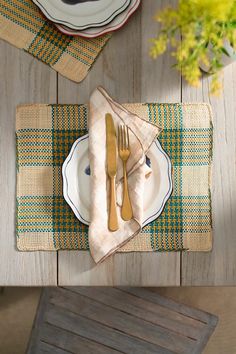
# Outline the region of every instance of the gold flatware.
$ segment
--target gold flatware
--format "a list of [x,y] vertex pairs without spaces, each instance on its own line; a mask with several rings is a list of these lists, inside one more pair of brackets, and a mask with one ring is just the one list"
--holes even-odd
[[107,165],[107,173],[109,177],[110,181],[110,201],[109,210],[108,223],[108,227],[110,231],[114,231],[118,230],[118,223],[116,207],[116,194],[115,183],[117,168],[117,141],[116,132],[112,116],[107,113],[105,117],[106,121],[106,143]]
[[123,199],[121,211],[121,215],[123,220],[127,221],[131,219],[133,215],[132,206],[131,204],[129,195],[127,177],[126,164],[129,158],[131,153],[129,139],[129,131],[127,126],[121,125],[123,126],[119,126],[118,135],[119,156],[123,163],[123,175],[124,179],[123,184]]

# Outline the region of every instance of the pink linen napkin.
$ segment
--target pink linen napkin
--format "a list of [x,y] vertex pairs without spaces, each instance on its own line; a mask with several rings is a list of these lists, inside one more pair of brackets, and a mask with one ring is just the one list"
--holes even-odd
[[[145,156],[154,140],[161,132],[160,128],[130,112],[121,105],[116,102],[107,94],[103,88],[99,87],[91,95],[89,107],[89,147],[91,174],[91,221],[89,229],[89,243],[91,255],[96,263],[100,262],[115,252],[139,233],[142,227],[143,213],[143,205],[144,185],[145,179],[151,170],[147,167]],[[117,190],[117,209],[119,228],[116,232],[109,231],[108,226],[109,194],[109,180],[106,171],[106,133],[105,114],[111,113],[117,132],[119,123],[129,126],[131,154],[127,162],[128,182],[130,198],[133,210],[133,218],[129,221],[124,221],[121,217],[122,187],[123,170],[122,165],[122,161],[118,158],[116,182]]]

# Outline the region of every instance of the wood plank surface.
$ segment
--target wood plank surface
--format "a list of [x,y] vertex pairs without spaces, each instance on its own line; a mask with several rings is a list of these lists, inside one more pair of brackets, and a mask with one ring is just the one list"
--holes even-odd
[[213,249],[211,253],[191,252],[182,254],[182,285],[187,286],[197,285],[206,286],[236,285],[236,180],[236,62],[223,70],[221,80],[223,87],[222,95],[218,97],[209,96],[209,85],[210,81],[206,76],[203,80],[199,89],[193,89],[186,85],[183,85],[183,102],[208,102],[212,105],[214,118],[214,136],[213,159],[213,173],[212,180],[213,186],[212,195],[213,217]]
[[[148,354],[201,353],[201,352],[214,329],[217,323],[217,318],[210,314],[181,305],[162,297],[147,289],[136,288],[112,288],[71,287],[67,288],[50,288],[44,290],[40,303],[27,354],[42,353],[50,346],[60,354],[60,350],[72,353],[104,353]],[[187,325],[190,329],[186,332]],[[186,323],[186,327],[180,326]]]
[[121,352],[111,348],[97,342],[93,342],[88,339],[73,333],[66,329],[65,330],[55,326],[46,323],[43,328],[41,332],[41,341],[48,343],[54,347],[58,346],[62,349],[73,353],[74,352],[81,354],[117,354]]
[[56,102],[56,73],[52,71],[49,67],[39,62],[27,54],[0,40],[0,147],[0,241],[0,283],[2,286],[19,285],[29,286],[40,285],[55,285],[57,280],[57,256],[56,252],[19,252],[16,248],[15,223],[15,210],[16,166],[15,127],[15,114],[16,106],[21,103],[50,102]]
[[56,347],[44,342],[40,342],[38,347],[34,354],[52,354],[52,350],[53,350],[53,354],[68,354],[68,351],[66,351],[62,349]]
[[[155,35],[158,27],[153,20],[153,14],[160,8],[174,1],[163,1],[145,0],[138,11],[124,28],[113,35],[85,80],[79,86],[60,76],[58,80],[58,103],[87,103],[92,92],[98,85],[102,85],[110,94],[115,99],[121,102],[179,102],[181,98],[181,82],[179,74],[175,70],[170,68],[173,60],[168,53],[157,61],[150,60],[148,53],[149,38]],[[146,286],[172,286],[180,284],[180,253],[139,253],[117,254],[96,267],[88,252],[80,251],[59,251],[59,285],[123,285]]]
[[[50,298],[50,303],[56,307],[70,312],[84,318],[85,317],[93,322],[91,323],[97,322],[112,329],[115,324],[117,330],[130,336],[139,338],[141,340],[164,347],[171,351],[184,352],[188,349],[193,349],[195,344],[195,339],[187,337],[182,333],[178,332],[178,327],[176,326],[174,331],[170,331],[162,326],[149,321],[147,318],[145,320],[142,318],[110,306],[109,304],[100,303],[99,298],[97,300],[91,299],[78,293],[74,293],[60,288],[61,291],[58,290],[53,293]],[[108,294],[110,289],[107,289]]]
[[[200,313],[201,317],[199,317],[199,313],[195,314],[194,319],[190,317],[188,312],[184,311],[185,307],[181,305],[178,308],[174,302],[171,308],[172,303],[168,300],[168,307],[161,296],[144,291],[138,292],[134,287],[133,291],[128,291],[124,288],[110,288],[107,292],[107,288],[87,287],[70,287],[69,290],[87,297],[104,305],[107,305],[113,308],[130,314],[135,317],[174,331],[178,328],[178,332],[184,334],[190,338],[197,339],[200,333],[207,322],[209,317],[203,318],[201,311]],[[142,297],[142,294],[148,294],[148,298]]]
[[[0,285],[23,285],[28,286],[53,285],[57,284],[57,270],[59,285],[70,285],[165,286],[192,285],[236,285],[236,217],[236,64],[228,66],[222,73],[223,93],[221,97],[215,99],[209,95],[209,78],[204,78],[199,89],[194,89],[181,82],[180,75],[171,67],[173,60],[169,53],[155,61],[151,60],[148,55],[149,40],[158,30],[158,26],[153,20],[154,13],[159,9],[169,4],[174,4],[175,0],[165,1],[145,0],[138,11],[124,28],[114,34],[87,77],[81,84],[75,84],[59,75],[57,84],[57,74],[46,65],[27,54],[2,41],[0,43],[0,156],[0,185],[1,189],[0,218]],[[118,102],[181,102],[208,102],[212,104],[214,117],[214,142],[213,191],[212,195],[214,236],[213,249],[211,253],[168,253],[139,253],[117,254],[96,267],[88,252],[62,251],[58,253],[58,270],[57,268],[57,252],[20,252],[16,250],[15,230],[15,109],[18,103],[56,103],[58,94],[58,103],[87,103],[91,93],[98,85],[102,85]]]

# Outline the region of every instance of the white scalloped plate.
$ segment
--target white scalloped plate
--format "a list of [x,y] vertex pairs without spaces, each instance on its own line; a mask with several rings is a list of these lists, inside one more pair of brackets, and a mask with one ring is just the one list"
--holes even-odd
[[124,26],[130,17],[138,8],[140,4],[141,0],[131,0],[130,5],[121,13],[117,16],[108,24],[104,26],[98,27],[93,27],[83,30],[74,30],[67,27],[63,25],[54,23],[56,24],[55,25],[58,29],[58,30],[67,35],[78,36],[88,38],[94,38],[103,35],[107,33],[113,32],[119,29]]
[[[88,134],[75,141],[68,156],[64,162],[62,167],[63,185],[63,194],[66,201],[69,205],[78,219],[84,224],[89,225],[90,221],[90,208],[91,202],[89,167],[88,138]],[[164,207],[172,192],[171,162],[168,156],[161,146],[158,140],[156,139],[151,146],[147,156],[151,163],[152,173],[145,183],[144,210],[144,216],[143,227],[158,217],[164,209]]]
[[99,0],[91,2],[91,1],[81,3],[73,4],[68,4],[61,0],[32,0],[41,10],[47,18],[53,22],[61,24],[73,29],[79,30],[83,30],[90,27],[98,27],[106,25],[127,8],[131,0]]

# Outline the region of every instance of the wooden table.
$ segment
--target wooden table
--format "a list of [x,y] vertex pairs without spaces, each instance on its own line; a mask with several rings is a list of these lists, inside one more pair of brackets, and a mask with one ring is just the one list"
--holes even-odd
[[[87,77],[81,84],[75,84],[59,75],[46,65],[38,61],[31,56],[0,40],[0,181],[1,185],[0,204],[0,285],[38,286],[43,285],[116,285],[143,286],[236,285],[236,64],[227,67],[222,74],[223,94],[218,98],[209,97],[209,80],[206,76],[198,89],[191,88],[184,83],[178,73],[171,67],[173,60],[168,53],[156,61],[151,60],[148,55],[149,39],[158,31],[158,26],[153,20],[153,15],[161,6],[169,4],[170,1],[145,0],[139,10],[122,30],[114,34]],[[212,200],[213,206],[214,245],[212,253],[132,253],[115,255],[99,266],[95,267],[88,252],[76,251],[42,252],[20,252],[15,249],[15,186],[16,179],[15,162],[15,109],[18,104],[27,103],[88,103],[90,93],[98,85],[104,86],[113,97],[121,102],[208,102],[212,104],[215,119],[214,143],[213,192]]]

